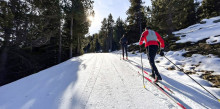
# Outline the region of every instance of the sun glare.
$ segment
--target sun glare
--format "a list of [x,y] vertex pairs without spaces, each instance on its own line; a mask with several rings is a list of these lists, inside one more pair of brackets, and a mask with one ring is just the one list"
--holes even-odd
[[92,22],[94,19],[94,17],[92,16],[88,16],[88,20]]

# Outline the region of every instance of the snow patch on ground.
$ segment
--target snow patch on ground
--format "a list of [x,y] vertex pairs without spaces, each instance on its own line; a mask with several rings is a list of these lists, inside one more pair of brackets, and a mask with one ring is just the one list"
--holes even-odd
[[[174,36],[180,37],[180,40],[176,41],[176,43],[180,43],[193,42],[197,42],[199,41],[207,38],[207,43],[209,44],[213,44],[220,43],[220,35],[219,37],[220,33],[220,22],[219,19],[220,21],[220,16],[216,16],[218,17],[214,17],[209,19],[204,19],[200,22],[204,22],[204,24],[197,24],[193,25],[181,30],[174,32],[172,33],[176,35]],[[219,22],[213,23],[218,20]]]
[[207,44],[215,44],[220,43],[220,35],[216,36],[212,36],[208,39],[206,41]]
[[[183,68],[185,70],[194,70],[198,72],[201,72],[203,70],[210,71],[214,71],[216,75],[220,75],[220,66],[219,68],[220,62],[220,58],[217,57],[211,54],[205,56],[198,54],[193,54],[192,57],[183,57],[182,55],[188,51],[182,50],[179,51],[170,51],[166,53],[165,53],[167,58],[169,59],[175,64],[181,68]],[[167,68],[171,67],[171,66],[175,67],[174,66],[171,62],[164,58],[158,55],[156,61],[160,61],[161,64]]]

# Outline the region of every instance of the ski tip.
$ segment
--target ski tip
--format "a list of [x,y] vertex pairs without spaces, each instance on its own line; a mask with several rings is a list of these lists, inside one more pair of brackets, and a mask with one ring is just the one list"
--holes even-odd
[[183,108],[181,109],[186,109],[182,104],[178,103],[177,104],[181,107]]
[[218,99],[218,102],[220,102],[220,99]]
[[144,88],[147,88],[145,86],[144,84]]

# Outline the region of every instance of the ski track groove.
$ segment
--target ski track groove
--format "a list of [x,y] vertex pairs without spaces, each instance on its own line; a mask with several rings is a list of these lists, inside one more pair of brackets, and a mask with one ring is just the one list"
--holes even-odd
[[[97,104],[99,105],[95,107],[97,108],[97,107],[101,108],[99,107],[105,108],[115,108],[115,106],[109,107],[107,106],[109,105],[105,103],[105,100],[109,98],[107,97],[109,97],[113,98],[111,97],[115,98],[114,95],[113,91],[114,93],[113,89],[114,85],[113,84],[113,88],[111,82],[110,83],[107,77],[106,79],[106,75],[108,74],[101,73],[100,79],[103,80],[107,80],[103,83],[106,88],[105,91],[107,91],[104,96],[105,97],[102,97],[99,104]],[[106,59],[107,58],[102,59],[105,60],[107,63]],[[115,102],[118,103],[118,101]],[[111,73],[110,71],[109,73]]]
[[[92,74],[95,74],[96,68],[96,64],[98,63],[97,60],[98,57],[95,55],[94,54],[95,60],[95,64],[92,69],[91,73],[89,74],[90,76],[86,83],[86,84],[82,93],[80,99],[81,102],[79,103],[82,103],[83,108],[85,108],[87,103],[88,103],[89,99],[95,84],[97,79],[97,77],[98,73],[96,76]],[[100,71],[100,68],[99,69]]]
[[[98,73],[97,74],[93,76],[93,75],[90,76],[94,77],[95,76],[94,80],[95,78],[95,80],[93,84],[92,88],[89,94],[88,100],[86,102],[85,106],[86,106],[89,100],[92,93],[97,80],[98,76],[99,75],[101,70],[101,66],[98,68]],[[103,60],[102,60],[101,65],[103,64]],[[96,65],[98,63],[97,61]],[[98,57],[100,58],[102,57]],[[102,59],[100,59],[98,59],[100,60]],[[95,74],[94,72],[93,74]],[[97,57],[97,56],[96,55],[96,57]]]
[[[117,74],[121,80],[123,84],[123,86],[127,86],[126,85],[124,82],[124,81],[120,75],[114,64],[113,64],[111,60],[111,63],[114,67],[115,71],[116,69]],[[128,93],[129,101],[131,102],[132,106],[134,106],[136,108],[135,104],[131,101],[129,100],[132,98],[129,93]],[[125,91],[128,92],[130,91],[128,90]],[[127,89],[127,88],[126,87],[126,89]]]
[[[106,75],[108,74],[105,74],[101,73],[103,78],[105,79],[103,80],[108,80],[103,83],[105,83],[105,87],[107,87],[106,89],[107,93],[105,95],[101,100],[101,103],[105,103],[103,101],[108,97],[110,96],[112,99],[112,97],[116,99],[116,101],[114,102],[112,102],[117,104],[121,101],[119,101],[114,97],[118,97],[113,93],[114,88],[117,88],[117,85],[116,87],[112,84],[111,83],[111,78],[109,82],[109,78],[106,78]],[[118,76],[115,77],[118,77],[121,81],[123,85],[121,86],[124,86],[125,85],[123,80],[119,74],[118,74],[118,70],[117,70],[112,62],[111,60],[111,63],[108,63],[114,66],[115,71],[111,71],[107,73],[115,73],[113,74]],[[100,103],[97,105],[103,108],[107,108],[105,107],[110,108],[115,108],[118,106],[114,104],[112,107],[104,106],[107,104],[100,104]],[[128,102],[130,102],[128,106],[128,108],[131,108],[131,103],[133,107],[134,105],[135,104],[130,101],[130,98],[126,100],[126,104]],[[128,90],[124,90],[123,88],[122,92],[127,94]],[[105,57],[105,61],[107,62],[108,61]],[[108,66],[107,68],[109,68]],[[119,87],[121,87],[120,85]]]

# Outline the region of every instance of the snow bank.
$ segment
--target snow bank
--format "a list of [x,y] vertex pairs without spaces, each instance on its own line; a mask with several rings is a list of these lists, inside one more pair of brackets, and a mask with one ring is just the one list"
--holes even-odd
[[[196,70],[198,72],[203,71],[201,70],[212,71],[216,72],[213,74],[217,75],[220,75],[220,66],[219,68],[220,62],[220,58],[217,57],[211,54],[205,56],[198,54],[193,54],[192,57],[183,57],[182,55],[188,51],[182,50],[180,51],[170,51],[166,53],[166,57],[171,60],[171,61],[177,65],[178,65],[185,70]],[[173,66],[173,64],[168,61],[168,60],[158,56],[157,60],[161,62],[160,63],[168,68],[169,67]]]
[[73,100],[77,99],[76,94],[77,96],[76,87],[76,82],[79,77],[77,75],[79,69],[80,63],[83,61],[78,58],[74,58],[72,59],[67,61],[60,64],[39,72],[39,73],[34,74],[11,83],[0,87],[0,109],[58,109],[56,108],[62,105],[64,109],[70,101],[67,101],[67,98],[74,97]]
[[220,16],[216,17],[215,17],[208,19],[204,19],[200,22],[203,22],[203,24],[197,24],[190,26],[187,28],[174,32],[172,33],[176,36],[180,37],[180,40],[176,41],[176,43],[180,43],[193,42],[197,42],[204,39],[208,38],[207,41],[208,44],[213,44],[220,43],[220,30],[219,32],[220,28]]

